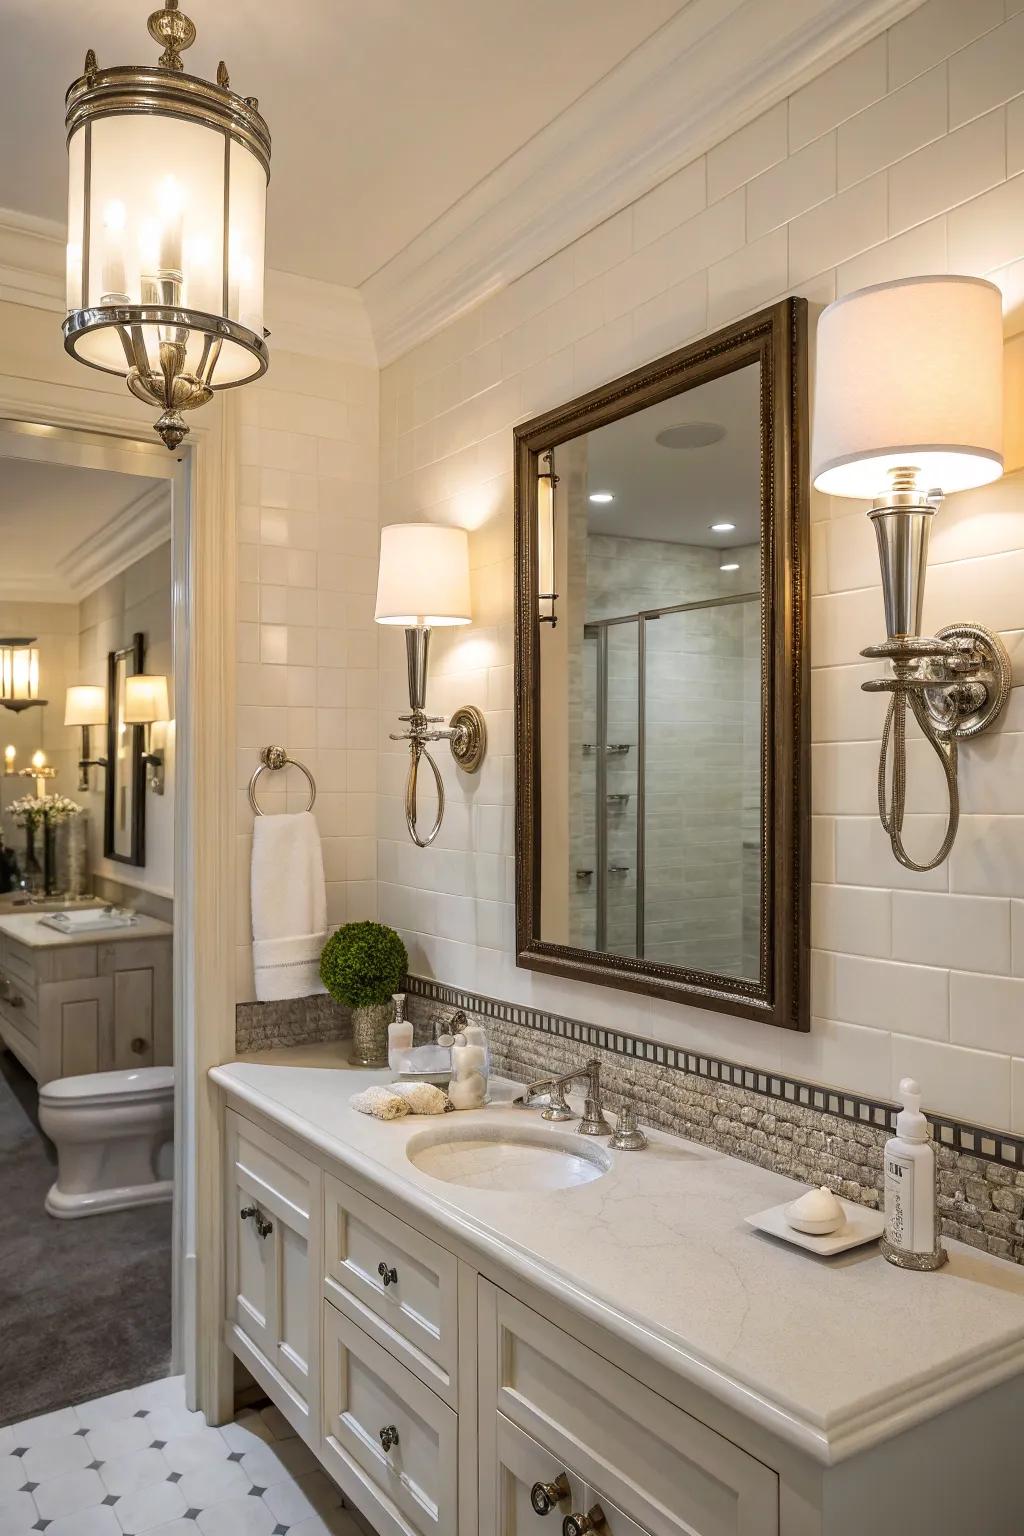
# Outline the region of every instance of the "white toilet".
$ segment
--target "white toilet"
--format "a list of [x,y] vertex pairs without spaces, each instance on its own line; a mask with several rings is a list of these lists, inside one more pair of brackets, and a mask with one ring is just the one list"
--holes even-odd
[[50,1081],[39,1090],[39,1115],[41,1127],[58,1149],[58,1175],[45,1200],[46,1210],[54,1217],[69,1219],[169,1200],[173,1192],[172,1163],[174,1103],[174,1068],[163,1066],[69,1077]]

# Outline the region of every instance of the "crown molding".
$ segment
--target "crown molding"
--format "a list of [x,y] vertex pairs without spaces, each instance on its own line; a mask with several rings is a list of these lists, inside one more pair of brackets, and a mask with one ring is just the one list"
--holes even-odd
[[80,544],[64,554],[55,563],[55,571],[77,600],[84,598],[169,540],[172,532],[171,500],[167,484],[163,482],[148,488]]
[[381,365],[390,362],[632,202],[918,6],[921,0],[694,0],[477,185],[362,285]]
[[[266,308],[271,347],[307,356],[354,362],[376,368],[376,351],[365,302],[357,290],[270,269],[266,275]],[[64,315],[66,311],[65,290],[65,228],[57,223],[8,209],[0,209],[0,299]]]

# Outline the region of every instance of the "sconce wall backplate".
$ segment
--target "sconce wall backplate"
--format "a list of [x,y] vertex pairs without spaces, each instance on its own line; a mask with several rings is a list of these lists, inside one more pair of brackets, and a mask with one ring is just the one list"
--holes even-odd
[[461,770],[467,773],[476,773],[482,765],[486,751],[487,734],[485,720],[477,706],[468,705],[457,708],[451,717],[449,724],[454,733],[449,740],[453,757]]

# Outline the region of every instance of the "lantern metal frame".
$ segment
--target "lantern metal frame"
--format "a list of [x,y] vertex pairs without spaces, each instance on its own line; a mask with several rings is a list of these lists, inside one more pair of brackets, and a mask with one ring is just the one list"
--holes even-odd
[[[215,391],[249,383],[265,374],[270,362],[265,337],[229,318],[228,234],[231,203],[231,144],[236,141],[254,156],[270,181],[271,137],[256,97],[242,97],[231,90],[226,64],[219,63],[216,84],[184,72],[180,53],[195,41],[196,27],[178,8],[178,0],[169,0],[148,18],[149,35],[164,46],[157,65],[98,67],[94,50],[87,51],[83,75],[71,83],[66,94],[66,132],[68,146],[76,132],[83,131],[83,219],[81,269],[83,299],[89,292],[92,125],[100,119],[122,115],[158,116],[187,121],[224,136],[222,315],[182,307],[183,273],[162,270],[149,279],[152,302],[92,305],[69,311],[63,325],[65,351],[87,366],[125,378],[129,389],[139,400],[162,408],[154,429],[172,452],[190,431],[181,413],[208,403]],[[81,339],[100,329],[116,329],[125,357],[125,369],[107,366],[81,354]],[[215,383],[215,369],[225,340],[239,346],[253,357],[253,371],[242,378]],[[193,333],[204,337],[201,359],[193,372],[185,369],[186,344]],[[151,366],[143,326],[160,326],[159,368]]]

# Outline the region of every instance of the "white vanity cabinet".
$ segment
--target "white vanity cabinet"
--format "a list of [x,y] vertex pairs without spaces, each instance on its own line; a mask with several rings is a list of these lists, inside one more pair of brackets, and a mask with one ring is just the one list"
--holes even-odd
[[[379,1536],[643,1536],[863,1536],[894,1515],[893,1527],[945,1536],[1022,1536],[1015,1482],[1024,1377],[1007,1358],[1015,1340],[1003,1330],[988,1356],[993,1374],[971,1395],[950,1399],[953,1370],[915,1416],[879,1422],[887,1404],[875,1398],[840,1436],[828,1425],[816,1437],[787,1410],[771,1418],[755,1392],[693,1353],[669,1353],[650,1332],[621,1326],[572,1261],[579,1248],[561,1249],[555,1211],[520,1213],[520,1234],[542,1223],[545,1247],[527,1250],[493,1234],[512,1221],[510,1195],[492,1195],[467,1218],[453,1195],[409,1178],[403,1147],[417,1127],[371,1122],[348,1111],[349,1073],[298,1070],[235,1066],[213,1069],[226,1094],[225,1206],[227,1229],[224,1341],[313,1449],[323,1467]],[[928,1290],[917,1286],[917,1306],[944,1305],[950,1284],[961,1284],[975,1338],[1019,1280],[1012,1267],[964,1251]],[[894,1287],[890,1267],[868,1254],[856,1269],[814,1270],[820,1284]],[[781,1344],[799,1323],[775,1287]],[[752,1262],[773,1266],[778,1250],[750,1238]],[[730,1163],[722,1173],[732,1180],[762,1177]],[[655,1171],[654,1154],[624,1170]],[[916,1279],[897,1277],[909,1302]],[[693,1161],[706,1182],[714,1161]],[[954,1341],[963,1370],[963,1329]]]

